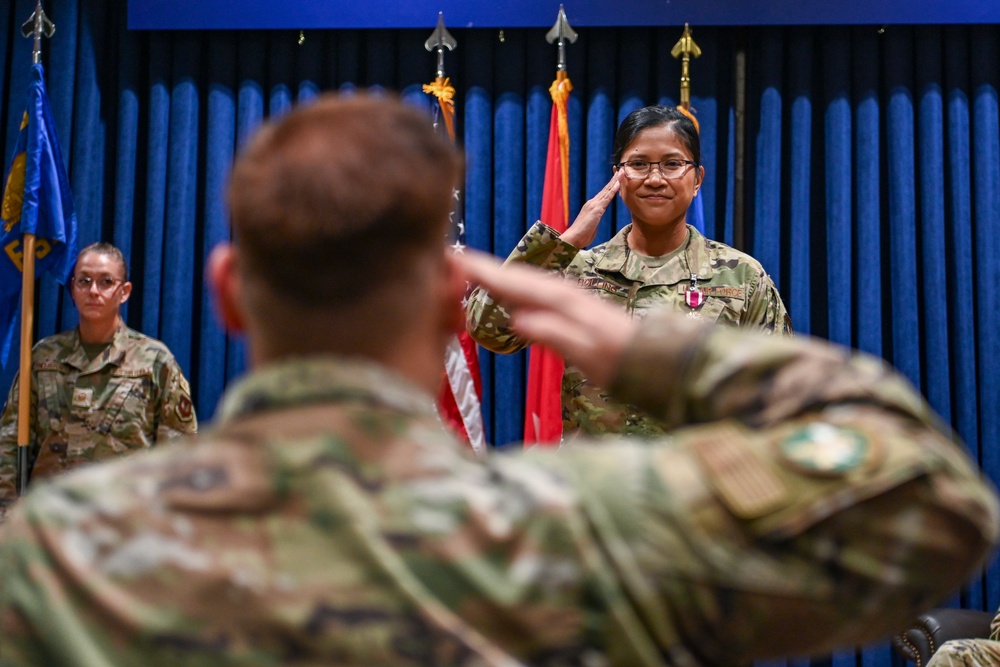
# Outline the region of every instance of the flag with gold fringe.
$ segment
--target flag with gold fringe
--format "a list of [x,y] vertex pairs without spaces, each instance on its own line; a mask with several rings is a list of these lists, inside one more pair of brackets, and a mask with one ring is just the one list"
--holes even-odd
[[50,274],[63,285],[69,278],[76,258],[77,222],[70,188],[45,88],[43,66],[37,62],[32,68],[27,108],[23,118],[7,177],[0,212],[2,227],[0,231],[0,366],[6,365],[13,338],[19,326],[23,266],[23,236],[33,233],[36,237],[35,259],[35,276]]

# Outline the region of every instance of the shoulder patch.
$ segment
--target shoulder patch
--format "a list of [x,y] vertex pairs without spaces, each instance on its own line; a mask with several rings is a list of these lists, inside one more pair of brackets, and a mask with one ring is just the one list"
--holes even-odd
[[176,408],[176,413],[181,422],[190,422],[193,417],[193,407],[190,398],[186,395],[182,395],[178,401]]
[[861,467],[870,465],[877,458],[874,445],[862,434],[854,430],[826,423],[814,423],[799,429],[779,443],[780,458],[790,468],[806,474],[830,477],[841,476]]
[[762,458],[740,430],[731,426],[717,428],[703,439],[694,443],[693,449],[707,471],[710,483],[723,502],[733,514],[742,519],[755,519],[781,508],[790,501],[790,490],[768,461]]

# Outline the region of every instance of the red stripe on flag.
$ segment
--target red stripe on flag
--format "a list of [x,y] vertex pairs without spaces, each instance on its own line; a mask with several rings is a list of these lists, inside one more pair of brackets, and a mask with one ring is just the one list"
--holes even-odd
[[445,371],[438,398],[439,413],[444,421],[479,454],[485,454],[487,450],[481,410],[481,399],[482,391],[477,346],[468,333],[463,331],[451,338],[445,353]]

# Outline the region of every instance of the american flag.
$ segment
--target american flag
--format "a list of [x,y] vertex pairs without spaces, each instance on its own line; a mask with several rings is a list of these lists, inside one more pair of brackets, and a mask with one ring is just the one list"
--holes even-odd
[[[444,377],[438,397],[438,409],[443,421],[468,442],[477,454],[484,455],[487,451],[481,406],[482,386],[478,358],[478,347],[466,330],[462,330],[451,337],[446,348],[444,362]],[[442,120],[450,139],[455,140],[454,121],[455,114],[454,91],[448,78],[439,76],[434,82],[423,87],[424,92],[436,96],[438,103],[435,109],[435,126]],[[465,247],[465,227],[462,204],[461,191],[456,188],[453,193],[454,199],[451,215],[450,236],[454,252],[461,253]],[[463,308],[467,303],[463,297]]]

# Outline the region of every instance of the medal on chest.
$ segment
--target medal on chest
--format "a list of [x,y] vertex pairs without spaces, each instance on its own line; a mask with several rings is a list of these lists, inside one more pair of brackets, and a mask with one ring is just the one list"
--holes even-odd
[[689,289],[685,293],[685,301],[688,307],[695,309],[699,308],[704,303],[705,297],[704,293],[698,288],[698,281],[697,274],[691,274],[691,281]]

